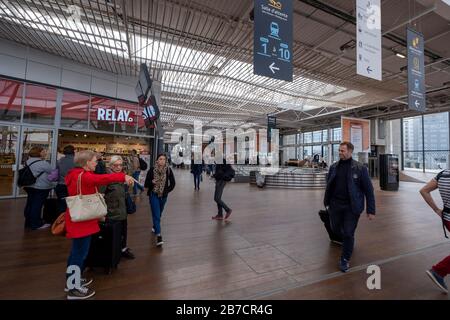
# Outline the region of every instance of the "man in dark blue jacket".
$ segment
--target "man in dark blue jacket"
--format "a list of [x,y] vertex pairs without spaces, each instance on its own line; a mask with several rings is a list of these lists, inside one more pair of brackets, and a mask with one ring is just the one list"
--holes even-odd
[[342,142],[339,147],[339,154],[340,160],[331,166],[328,174],[324,202],[329,211],[331,226],[335,233],[342,236],[343,242],[343,249],[339,265],[341,272],[347,272],[349,268],[349,262],[353,251],[354,243],[354,235],[360,215],[364,210],[364,197],[366,198],[367,206],[366,210],[368,219],[371,220],[375,217],[375,201],[373,187],[369,177],[367,168],[360,163],[352,159],[352,153],[355,147],[349,142]]

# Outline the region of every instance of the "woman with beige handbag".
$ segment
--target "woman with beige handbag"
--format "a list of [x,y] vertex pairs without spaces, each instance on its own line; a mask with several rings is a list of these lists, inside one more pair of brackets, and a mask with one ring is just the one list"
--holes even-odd
[[68,190],[69,197],[66,198],[68,208],[65,214],[65,219],[66,237],[72,240],[72,248],[67,262],[66,281],[67,300],[80,300],[92,297],[96,292],[88,287],[92,282],[92,279],[86,279],[81,277],[79,283],[73,281],[73,271],[78,266],[80,277],[84,269],[84,263],[89,251],[91,235],[100,231],[98,221],[104,218],[106,214],[106,206],[102,195],[98,193],[98,187],[117,182],[121,183],[125,182],[132,186],[134,182],[132,177],[128,176],[123,173],[101,174],[95,174],[94,172],[97,162],[97,157],[95,152],[87,150],[76,153],[74,160],[76,168],[69,171],[65,179]]

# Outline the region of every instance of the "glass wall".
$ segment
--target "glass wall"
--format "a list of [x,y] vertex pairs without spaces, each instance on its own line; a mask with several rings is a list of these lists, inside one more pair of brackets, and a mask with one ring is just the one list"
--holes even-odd
[[333,144],[332,147],[332,161],[333,163],[339,161],[339,144]]
[[0,121],[20,122],[21,118],[22,105],[23,83],[8,80],[4,79],[0,79]]
[[315,143],[319,143],[322,142],[322,131],[315,131],[313,132],[312,133],[313,137],[313,141],[311,142]]
[[449,168],[449,112],[439,113],[413,117],[403,118],[403,165],[405,169],[435,172]]
[[25,88],[24,107],[24,112],[23,121],[27,123],[45,125],[54,125],[56,110],[56,100],[57,90],[54,88],[29,84],[27,84]]
[[311,143],[312,141],[312,132],[308,132],[303,134],[304,138],[304,142],[303,142],[304,144]]
[[81,94],[76,92],[64,91],[62,100],[61,113],[61,126],[64,127],[78,129],[88,129],[88,124],[89,110],[90,96]]
[[335,141],[341,141],[342,137],[342,132],[341,128],[336,128],[332,129],[332,140]]
[[[286,148],[296,147],[296,159],[302,160],[313,156],[319,154],[328,164],[338,160],[338,148],[341,137],[341,128],[335,128],[333,129],[325,129],[297,134],[297,139],[296,143],[293,135],[283,137],[283,148],[284,152],[283,154],[285,162],[289,159],[288,156],[291,156],[293,151]],[[329,147],[332,152],[329,154]]]

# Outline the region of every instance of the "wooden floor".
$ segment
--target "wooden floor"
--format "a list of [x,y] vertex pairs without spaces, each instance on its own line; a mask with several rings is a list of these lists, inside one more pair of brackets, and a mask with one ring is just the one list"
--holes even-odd
[[[437,261],[450,253],[450,241],[444,238],[440,222],[417,193],[421,183],[402,183],[399,192],[382,192],[376,186],[377,220],[369,222],[363,215],[358,228],[351,272],[344,274],[336,271],[340,248],[330,243],[316,212],[322,208],[323,190],[301,190],[260,189],[244,184],[228,184],[224,193],[224,201],[234,209],[231,222],[212,221],[211,216],[216,214],[216,207],[213,201],[213,182],[205,178],[199,193],[193,190],[192,176],[186,171],[176,170],[177,188],[170,196],[163,218],[162,229],[165,242],[163,249],[156,248],[151,228],[148,200],[144,195],[138,199],[138,212],[129,218],[129,245],[138,257],[134,260],[121,262],[117,270],[111,275],[88,272],[95,278],[94,287],[97,293],[94,299],[449,299],[446,295],[441,294],[423,272]],[[0,299],[64,299],[65,265],[71,241],[53,236],[46,230],[27,232],[23,230],[23,213],[24,200],[0,200]],[[382,290],[371,291],[366,288],[366,265],[377,264],[381,267]]]

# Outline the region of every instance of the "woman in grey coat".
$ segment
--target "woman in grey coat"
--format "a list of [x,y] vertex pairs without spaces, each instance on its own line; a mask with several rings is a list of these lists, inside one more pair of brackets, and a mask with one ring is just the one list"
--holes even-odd
[[50,164],[45,160],[47,155],[46,150],[41,147],[33,147],[29,153],[29,158],[25,163],[30,167],[31,171],[36,178],[36,182],[30,186],[24,187],[24,189],[28,195],[24,212],[25,220],[25,228],[33,230],[47,228],[51,225],[49,224],[45,224],[42,218],[42,210],[44,203],[48,196],[50,191],[56,185],[48,180],[48,174],[52,173],[53,170]]

